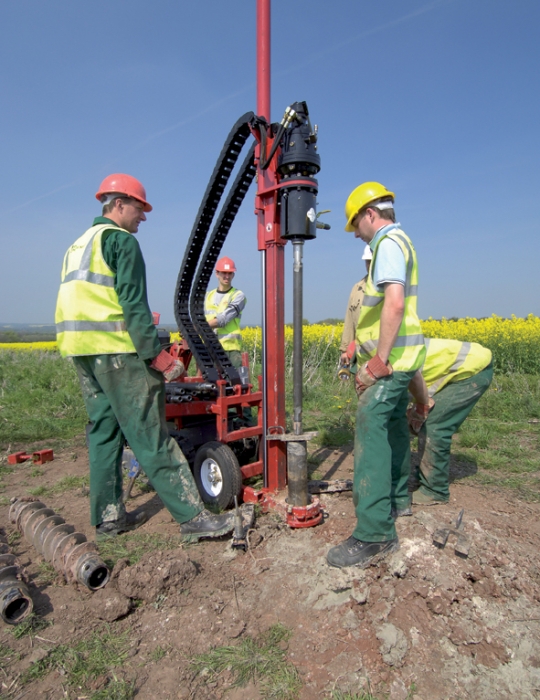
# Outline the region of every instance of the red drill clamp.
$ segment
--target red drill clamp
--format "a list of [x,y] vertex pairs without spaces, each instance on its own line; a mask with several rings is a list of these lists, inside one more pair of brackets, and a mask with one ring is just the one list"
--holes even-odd
[[43,450],[37,451],[31,454],[27,454],[23,451],[10,454],[7,459],[8,464],[19,464],[31,460],[36,464],[41,465],[54,460],[53,449],[45,449]]

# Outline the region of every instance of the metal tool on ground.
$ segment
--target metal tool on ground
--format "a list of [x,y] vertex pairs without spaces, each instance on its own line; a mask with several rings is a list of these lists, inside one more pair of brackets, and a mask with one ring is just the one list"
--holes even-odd
[[33,612],[33,603],[28,585],[28,578],[24,569],[15,555],[10,552],[4,529],[0,528],[0,615],[5,623],[13,625],[19,624]]
[[53,449],[44,449],[31,453],[33,454],[28,454],[22,451],[10,454],[7,459],[8,464],[19,464],[30,460],[35,464],[41,465],[54,460]]
[[127,463],[128,475],[127,473],[128,482],[123,494],[123,502],[125,503],[130,499],[132,490],[136,479],[141,474],[142,470],[133,452],[128,448],[124,448],[123,459],[125,459]]
[[39,501],[30,501],[23,499],[14,499],[9,512],[9,519],[43,557],[58,571],[62,573],[69,583],[80,583],[92,591],[102,588],[107,584],[110,574],[108,567],[100,557],[95,543],[89,542],[83,533],[76,532],[74,526],[67,524],[64,519]]
[[235,515],[234,528],[232,542],[232,547],[235,549],[247,550],[247,544],[246,529],[244,526],[242,514],[238,504],[237,496],[234,497],[235,509]]
[[331,493],[348,491],[352,491],[353,485],[353,481],[349,479],[337,479],[335,480],[313,480],[309,481],[308,486],[309,492],[313,494],[322,493]]
[[469,553],[470,545],[467,536],[463,533],[464,527],[463,520],[464,510],[463,508],[459,514],[454,528],[441,528],[436,530],[433,536],[433,544],[439,548],[444,549],[450,536],[453,535],[456,537],[456,542],[454,548],[455,554],[463,558],[467,558]]

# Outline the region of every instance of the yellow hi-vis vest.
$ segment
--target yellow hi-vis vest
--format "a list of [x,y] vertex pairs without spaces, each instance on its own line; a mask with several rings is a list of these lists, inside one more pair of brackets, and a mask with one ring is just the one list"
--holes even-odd
[[[242,338],[240,330],[240,325],[241,313],[223,327],[214,329],[222,346],[225,351],[241,351],[242,347]],[[223,294],[220,303],[216,304],[215,300],[217,289],[208,292],[205,299],[205,315],[207,319],[216,317],[218,313],[224,312],[233,299],[238,290],[232,286],[227,293]]]
[[114,287],[115,275],[106,263],[102,253],[102,235],[104,231],[116,228],[110,224],[101,224],[90,227],[68,250],[64,258],[55,317],[58,349],[63,357],[70,356],[125,353],[135,353],[136,349],[127,331],[122,309]]
[[403,319],[395,342],[389,357],[389,361],[395,371],[413,371],[421,367],[425,354],[424,339],[417,311],[418,268],[416,254],[411,241],[399,227],[395,226],[387,231],[376,244],[368,277],[356,332],[358,362],[362,364],[376,355],[380,331],[380,322],[384,299],[384,291],[379,292],[373,281],[373,276],[378,249],[381,241],[388,237],[398,244],[405,258],[406,268],[406,277],[404,290],[405,302]]
[[428,387],[428,392],[431,397],[449,383],[469,378],[477,374],[488,366],[492,360],[492,355],[491,351],[477,343],[445,339],[425,339],[426,353],[424,364],[421,370]]

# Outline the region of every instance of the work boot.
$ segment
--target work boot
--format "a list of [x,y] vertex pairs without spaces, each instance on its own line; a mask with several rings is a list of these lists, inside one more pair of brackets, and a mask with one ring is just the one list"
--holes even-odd
[[412,492],[412,504],[417,505],[430,506],[444,504],[448,501],[438,500],[427,494],[418,489]]
[[98,540],[116,536],[121,533],[136,529],[147,521],[148,517],[146,512],[141,511],[137,513],[133,512],[131,513],[125,512],[121,517],[116,520],[103,522],[96,527],[96,539]]
[[186,541],[196,541],[199,539],[207,537],[220,537],[233,531],[234,527],[234,513],[230,512],[217,515],[205,509],[192,519],[180,525],[180,531]]
[[391,540],[383,542],[366,542],[356,539],[353,535],[339,545],[330,549],[327,556],[327,561],[329,565],[340,568],[355,566],[361,568],[365,568],[377,562],[389,554],[399,549],[399,542],[397,537]]
[[400,509],[398,508],[391,508],[391,517],[395,520],[400,517],[410,516],[414,515],[413,514],[411,506],[406,506],[408,507]]

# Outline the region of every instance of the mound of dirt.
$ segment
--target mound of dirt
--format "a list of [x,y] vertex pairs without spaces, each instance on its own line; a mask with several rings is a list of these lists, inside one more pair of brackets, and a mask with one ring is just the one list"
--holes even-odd
[[117,577],[117,586],[120,593],[129,598],[139,599],[149,603],[155,602],[159,596],[168,593],[176,593],[189,588],[197,573],[196,567],[185,552],[181,550],[159,551],[149,553],[143,556],[139,562],[133,566],[124,568]]

